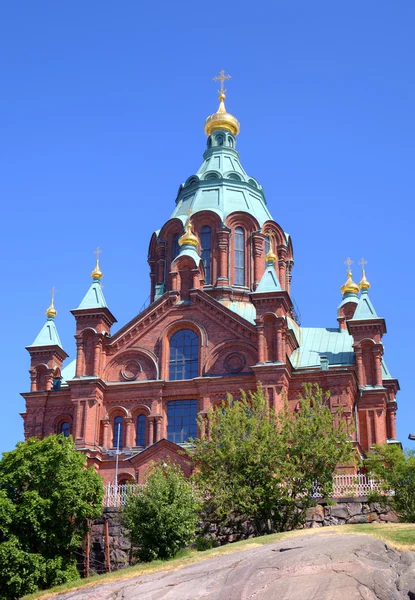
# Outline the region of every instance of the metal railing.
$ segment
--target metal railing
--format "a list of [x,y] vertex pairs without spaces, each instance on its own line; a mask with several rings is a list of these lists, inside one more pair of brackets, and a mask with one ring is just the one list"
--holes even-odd
[[[348,475],[333,475],[333,492],[331,496],[333,498],[337,498],[348,497],[353,498],[366,496],[374,492],[383,495],[387,495],[384,490],[382,484],[374,479],[370,478],[364,474],[352,474]],[[314,499],[322,498],[322,496],[317,485],[316,484],[312,495]]]
[[[373,492],[383,495],[392,495],[393,491],[385,492],[381,483],[362,474],[351,475],[333,475],[333,489],[332,498],[342,498],[347,497],[354,498],[366,496]],[[124,506],[127,498],[129,494],[138,494],[144,486],[141,484],[133,484],[122,484],[124,485],[107,484],[104,488],[105,490],[103,504],[104,507],[117,507]],[[312,497],[318,499],[323,497],[319,490],[317,483],[313,490]]]
[[137,484],[124,484],[122,485],[108,484],[104,486],[104,492],[103,507],[116,507],[125,506],[128,495],[133,494],[138,494],[143,487],[143,485]]

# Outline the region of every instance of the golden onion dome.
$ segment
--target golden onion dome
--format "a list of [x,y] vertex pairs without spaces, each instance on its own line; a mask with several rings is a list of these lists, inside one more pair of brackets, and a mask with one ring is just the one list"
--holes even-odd
[[96,264],[94,269],[91,273],[91,276],[93,280],[99,280],[103,277],[103,273],[101,271],[99,267],[99,260],[97,256],[96,260]]
[[224,101],[226,97],[224,92],[219,92],[219,98],[220,104],[217,112],[211,115],[206,119],[204,129],[207,136],[211,135],[214,131],[221,130],[225,130],[231,132],[235,136],[237,136],[240,130],[240,125],[236,117],[226,111]]
[[276,254],[273,251],[271,247],[270,249],[267,254],[266,253],[265,259],[268,264],[268,262],[275,263],[277,259],[277,258]]
[[362,278],[358,285],[359,289],[362,291],[366,291],[370,288],[370,284],[366,277],[364,268],[362,268]]
[[197,247],[199,243],[199,241],[195,234],[192,232],[192,228],[190,220],[190,218],[187,222],[186,226],[186,230],[184,234],[179,238],[178,242],[181,248],[184,245],[191,245]]
[[351,293],[358,294],[359,290],[359,286],[352,280],[352,273],[350,269],[348,269],[347,276],[348,274],[347,280],[343,286],[342,285],[340,289],[343,295],[349,293]]
[[206,119],[204,128],[207,136],[210,136],[214,131],[221,130],[230,131],[234,136],[238,135],[240,129],[240,125],[236,117],[227,112],[225,106],[224,102],[226,98],[225,94],[224,81],[230,79],[230,75],[225,75],[224,70],[221,70],[219,76],[213,78],[214,81],[220,81],[219,100],[219,107],[217,112],[211,115]]
[[52,294],[51,303],[49,307],[46,311],[46,316],[49,318],[55,318],[57,314],[57,312],[54,306],[54,296],[55,290],[53,287]]

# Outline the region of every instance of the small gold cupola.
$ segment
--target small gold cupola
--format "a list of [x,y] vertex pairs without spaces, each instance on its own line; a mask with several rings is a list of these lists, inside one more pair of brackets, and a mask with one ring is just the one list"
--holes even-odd
[[190,245],[196,247],[198,246],[199,242],[197,236],[193,233],[190,219],[190,215],[189,217],[186,224],[186,230],[184,234],[179,238],[178,242],[180,247],[184,246],[185,245]]
[[342,285],[340,289],[343,295],[350,293],[356,294],[357,295],[359,291],[359,287],[352,279],[352,272],[350,268],[350,264],[351,265],[353,261],[351,261],[349,257],[345,262],[348,268],[347,269],[347,281]]
[[224,102],[226,98],[224,84],[224,80],[230,79],[231,75],[225,75],[224,70],[221,70],[219,76],[212,79],[215,81],[220,81],[220,86],[218,100],[219,98],[219,107],[217,112],[211,115],[206,119],[204,128],[206,135],[209,136],[215,131],[220,130],[225,130],[230,132],[235,136],[237,136],[240,130],[240,125],[236,117],[226,111]]
[[54,306],[54,296],[56,291],[57,290],[53,287],[51,291],[51,303],[49,307],[46,311],[46,315],[48,318],[49,319],[53,319],[56,317],[57,313],[57,312]]
[[96,264],[94,270],[91,272],[91,276],[94,281],[99,281],[103,276],[103,274],[100,269],[99,264],[99,256],[102,252],[98,246],[94,252],[96,256]]
[[266,263],[275,263],[277,259],[277,256],[273,250],[274,245],[275,247],[275,241],[274,234],[272,231],[269,231],[265,232],[268,237],[269,241],[269,249],[266,255],[265,254],[265,259]]
[[362,258],[359,262],[362,268],[362,276],[361,280],[358,285],[359,285],[359,289],[362,291],[366,291],[367,292],[370,288],[370,284],[368,280],[366,278],[365,269],[365,265],[368,263]]

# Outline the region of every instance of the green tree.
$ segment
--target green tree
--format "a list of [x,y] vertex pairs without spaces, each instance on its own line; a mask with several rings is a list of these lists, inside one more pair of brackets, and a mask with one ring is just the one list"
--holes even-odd
[[150,561],[157,558],[164,559],[174,557],[179,550],[183,548],[191,542],[195,534],[200,504],[193,483],[186,479],[179,465],[160,462],[153,465],[146,481],[146,485],[138,495],[132,494],[128,495],[126,505],[123,512],[123,522],[130,531],[131,541],[137,548],[137,557],[143,561]]
[[[380,501],[396,511],[400,518],[404,522],[415,522],[415,452],[410,450],[402,451],[401,447],[395,444],[386,444],[384,445],[375,445],[369,453],[365,463],[370,475],[379,481],[383,492],[382,496],[376,495],[372,495],[371,499]],[[389,495],[392,490],[394,495]]]
[[312,503],[311,494],[316,485],[324,496],[329,496],[332,490],[332,477],[337,465],[353,462],[354,453],[345,422],[340,413],[332,414],[328,405],[328,398],[317,385],[306,384],[299,400],[298,411],[290,411],[287,403],[277,412],[270,407],[261,387],[247,395],[241,391],[241,398],[235,401],[230,395],[220,408],[210,408],[206,417],[198,419],[202,435],[194,441],[194,449],[191,456],[196,465],[195,478],[198,486],[205,491],[205,509],[209,517],[226,526],[237,520],[251,520],[258,533],[267,526],[268,531],[281,531],[295,527],[301,520],[307,507]]
[[5,453],[0,463],[0,599],[12,600],[25,594],[50,587],[78,577],[76,566],[76,553],[79,549],[85,536],[87,520],[100,516],[102,509],[103,487],[101,478],[92,468],[86,469],[86,457],[76,450],[72,439],[53,435],[41,440],[35,438],[19,443],[14,451]]

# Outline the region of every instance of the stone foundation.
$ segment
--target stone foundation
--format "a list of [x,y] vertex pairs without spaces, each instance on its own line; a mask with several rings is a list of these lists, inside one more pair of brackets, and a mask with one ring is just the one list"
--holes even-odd
[[[90,543],[89,574],[102,573],[108,571],[105,559],[105,545],[108,544],[110,571],[118,570],[134,563],[133,552],[127,530],[122,527],[120,520],[120,510],[116,508],[105,508],[101,517],[93,522],[90,529]],[[381,522],[399,522],[397,515],[386,507],[376,502],[370,504],[365,498],[339,500],[333,505],[321,503],[307,510],[304,528],[311,528],[335,525]],[[251,522],[238,522],[235,527],[221,528],[211,523],[202,524],[201,528],[202,534],[207,543],[213,546],[220,545],[254,537],[255,532]],[[105,521],[108,521],[108,542],[105,538]],[[264,525],[264,534],[268,530]]]

